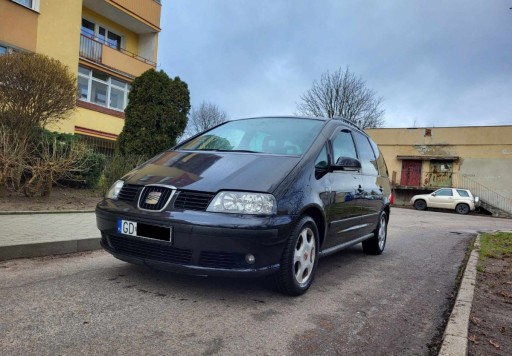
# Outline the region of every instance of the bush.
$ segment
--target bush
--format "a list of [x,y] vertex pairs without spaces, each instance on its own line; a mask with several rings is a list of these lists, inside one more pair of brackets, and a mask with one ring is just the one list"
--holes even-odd
[[34,136],[30,149],[27,161],[23,175],[23,179],[21,187],[24,194],[30,197],[37,195],[44,196],[49,195],[54,184],[60,181],[73,180],[82,173],[88,171],[90,163],[86,158],[91,151],[85,144],[74,140],[68,143],[57,140],[56,134],[53,134],[46,131],[41,131],[39,138]]
[[60,184],[67,187],[92,189],[98,187],[105,168],[106,160],[105,155],[92,152],[93,151],[88,151],[83,158],[81,163],[78,165],[87,168],[82,171],[74,172],[70,172],[69,176],[57,182]]
[[[76,188],[96,188],[104,171],[106,158],[101,154],[94,153],[92,149],[78,139],[75,135],[66,133],[52,132],[46,130],[42,130],[39,135],[34,138],[32,144],[36,147],[38,152],[49,150],[60,156],[69,155],[79,148],[81,154],[75,158],[78,160],[69,165],[69,171],[61,173],[61,178],[57,178],[56,183],[64,186]],[[50,146],[43,148],[46,142]]]
[[103,193],[106,193],[113,183],[132,170],[147,160],[145,156],[137,155],[122,155],[118,154],[114,156],[107,158],[104,173],[100,185],[100,187]]
[[27,145],[21,142],[17,133],[17,132],[0,123],[0,197],[2,194],[3,189],[9,186],[15,189],[19,188],[28,154],[27,149]]
[[118,138],[118,145],[119,153],[126,156],[131,155],[143,155],[151,157],[174,146],[176,142],[176,138],[182,135],[187,123],[187,116],[190,109],[190,95],[187,84],[178,77],[172,79],[163,71],[157,71],[150,69],[134,80],[131,84],[128,104],[125,110],[125,124]]

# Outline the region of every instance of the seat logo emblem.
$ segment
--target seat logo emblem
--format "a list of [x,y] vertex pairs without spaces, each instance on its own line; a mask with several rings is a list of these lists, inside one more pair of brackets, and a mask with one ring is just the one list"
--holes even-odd
[[145,201],[145,204],[152,205],[153,205],[157,204],[160,198],[161,194],[161,192],[153,192],[149,193]]

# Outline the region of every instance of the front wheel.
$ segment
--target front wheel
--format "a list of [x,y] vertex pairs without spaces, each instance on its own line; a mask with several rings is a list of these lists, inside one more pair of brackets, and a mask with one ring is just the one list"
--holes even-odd
[[415,209],[420,210],[426,210],[427,208],[426,202],[424,200],[420,199],[414,202],[414,205]]
[[306,292],[312,284],[317,268],[319,239],[317,226],[312,218],[308,216],[304,216],[297,224],[290,235],[282,256],[280,268],[275,276],[275,280],[277,288],[281,293],[293,296],[299,296]]
[[384,250],[386,242],[387,236],[387,215],[384,211],[380,213],[378,225],[374,231],[374,236],[362,242],[363,251],[367,254],[376,255],[380,255]]

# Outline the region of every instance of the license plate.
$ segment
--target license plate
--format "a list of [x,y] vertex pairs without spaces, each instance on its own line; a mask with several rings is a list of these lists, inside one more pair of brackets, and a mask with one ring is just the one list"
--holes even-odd
[[146,224],[142,223],[138,223],[133,221],[118,219],[117,224],[117,232],[120,234],[128,235],[152,239],[169,242],[173,243],[172,242],[172,234],[173,230],[172,227],[165,227]]
[[137,233],[137,222],[135,222],[124,220],[119,219],[118,222],[117,229],[118,233],[134,236],[138,236]]

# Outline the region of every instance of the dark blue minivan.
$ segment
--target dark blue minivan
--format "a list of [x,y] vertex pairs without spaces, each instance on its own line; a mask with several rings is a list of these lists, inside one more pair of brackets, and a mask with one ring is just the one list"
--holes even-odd
[[262,117],[229,121],[195,136],[146,162],[124,176],[114,184],[96,210],[97,224],[102,236],[101,243],[104,249],[121,260],[159,269],[202,275],[256,276],[273,275],[279,291],[291,295],[301,295],[312,285],[319,258],[361,242],[365,253],[379,255],[385,248],[390,210],[391,190],[385,161],[377,146],[365,133],[350,122],[340,119],[285,117]]

